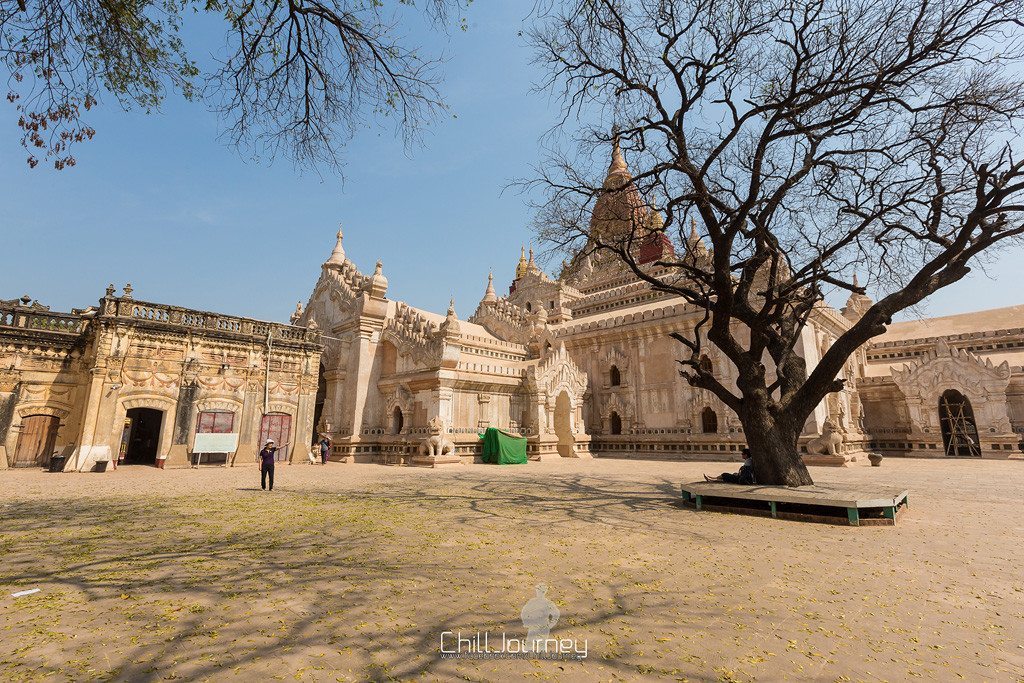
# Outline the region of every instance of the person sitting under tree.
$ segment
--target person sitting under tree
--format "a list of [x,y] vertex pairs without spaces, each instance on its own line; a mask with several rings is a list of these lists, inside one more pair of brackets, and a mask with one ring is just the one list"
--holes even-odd
[[738,472],[736,473],[723,473],[717,477],[710,477],[705,474],[704,477],[706,481],[719,481],[734,484],[743,484],[750,485],[755,483],[751,452],[749,448],[744,448],[742,452],[744,459]]

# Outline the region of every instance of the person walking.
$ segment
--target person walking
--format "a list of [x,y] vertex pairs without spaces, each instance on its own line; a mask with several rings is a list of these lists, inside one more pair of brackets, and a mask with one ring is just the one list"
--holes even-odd
[[331,446],[331,442],[328,436],[323,436],[319,443],[320,452],[323,466],[327,464],[330,452]]
[[267,490],[268,479],[269,481],[269,490],[273,491],[275,460],[275,453],[289,444],[285,444],[280,447],[276,447],[274,440],[268,439],[259,454],[259,465],[261,472],[261,488]]

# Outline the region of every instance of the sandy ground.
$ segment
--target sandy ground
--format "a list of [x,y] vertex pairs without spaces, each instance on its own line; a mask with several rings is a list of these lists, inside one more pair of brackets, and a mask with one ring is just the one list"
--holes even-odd
[[[833,526],[704,512],[679,507],[678,485],[723,464],[613,461],[564,461],[515,467],[471,466],[442,470],[343,464],[279,467],[276,490],[260,491],[256,467],[166,471],[130,466],[108,474],[56,474],[21,470],[0,472],[0,680],[393,680],[603,680],[782,681],[923,680],[1024,681],[1024,462],[887,460],[881,468],[813,469],[818,481],[878,482],[911,488],[911,509],[896,528]],[[562,615],[551,635],[588,643],[585,661],[441,659],[442,631],[488,632],[492,638],[525,636],[519,612],[541,582]],[[31,587],[41,592],[14,599],[11,593]]]

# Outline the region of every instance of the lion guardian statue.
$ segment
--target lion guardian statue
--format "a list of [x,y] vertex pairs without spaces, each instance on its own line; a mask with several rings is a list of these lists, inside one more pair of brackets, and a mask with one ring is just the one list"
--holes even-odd
[[444,432],[444,421],[438,416],[436,416],[428,422],[430,436],[423,441],[420,447],[420,454],[429,456],[453,455],[455,450],[454,443],[448,439]]
[[808,454],[817,455],[842,456],[844,438],[843,434],[839,431],[834,421],[830,418],[825,420],[822,427],[822,431],[820,435],[809,440],[806,445]]

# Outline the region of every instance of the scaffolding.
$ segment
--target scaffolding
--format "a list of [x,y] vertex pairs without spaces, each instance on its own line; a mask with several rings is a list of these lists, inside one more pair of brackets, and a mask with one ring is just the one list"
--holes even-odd
[[977,430],[971,407],[967,399],[958,392],[945,392],[940,399],[940,420],[945,449],[945,455],[955,457],[980,457],[980,448],[977,439]]

